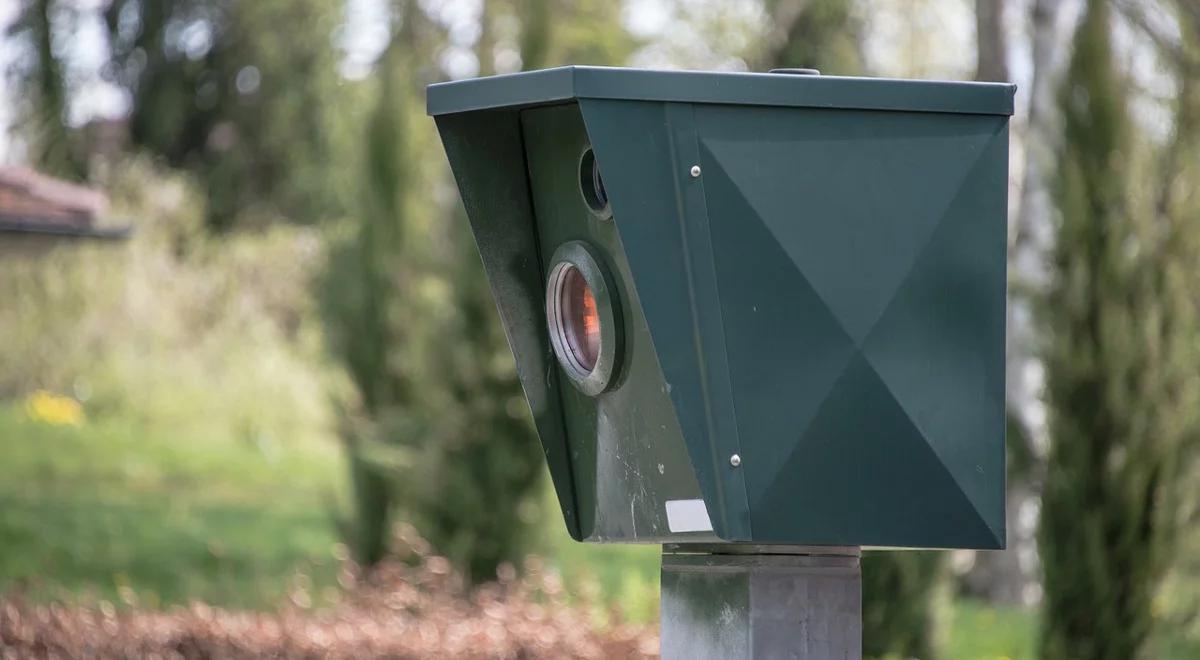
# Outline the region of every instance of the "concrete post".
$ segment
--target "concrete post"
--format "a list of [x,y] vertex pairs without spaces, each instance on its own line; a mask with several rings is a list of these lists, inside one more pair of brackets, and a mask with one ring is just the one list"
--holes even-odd
[[862,653],[861,585],[860,550],[855,547],[728,545],[664,545],[661,578],[661,653],[664,660],[746,659],[861,660]]

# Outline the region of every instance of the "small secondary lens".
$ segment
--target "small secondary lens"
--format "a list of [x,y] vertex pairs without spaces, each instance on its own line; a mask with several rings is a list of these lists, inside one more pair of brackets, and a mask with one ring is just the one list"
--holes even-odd
[[586,204],[592,213],[602,218],[607,218],[611,216],[608,196],[593,150],[589,147],[583,154],[580,161],[579,183],[582,195]]

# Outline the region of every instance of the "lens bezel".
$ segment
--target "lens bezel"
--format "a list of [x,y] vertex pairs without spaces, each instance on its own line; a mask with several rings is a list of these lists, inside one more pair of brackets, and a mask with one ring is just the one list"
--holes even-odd
[[[618,362],[621,340],[620,319],[615,302],[615,293],[599,260],[587,245],[579,241],[571,241],[558,247],[551,258],[546,285],[545,311],[551,344],[558,363],[572,384],[585,395],[595,396],[607,390],[612,383],[615,369]],[[570,341],[563,306],[563,290],[572,269],[580,275],[591,292],[594,299],[599,320],[600,345],[595,364],[589,371],[578,359]]]

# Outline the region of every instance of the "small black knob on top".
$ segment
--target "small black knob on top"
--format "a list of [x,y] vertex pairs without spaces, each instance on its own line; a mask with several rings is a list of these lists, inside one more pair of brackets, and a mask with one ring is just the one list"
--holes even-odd
[[796,75],[800,75],[817,76],[822,75],[818,69],[810,68],[777,68],[769,70],[769,73],[777,74]]

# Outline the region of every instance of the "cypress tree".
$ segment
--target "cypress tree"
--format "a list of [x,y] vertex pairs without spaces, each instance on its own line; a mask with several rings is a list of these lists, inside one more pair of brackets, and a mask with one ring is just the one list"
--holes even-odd
[[[474,582],[493,579],[501,562],[517,563],[536,538],[535,525],[541,521],[545,469],[542,448],[536,436],[512,358],[465,214],[460,212],[447,218],[449,253],[446,267],[439,271],[451,290],[445,323],[427,350],[432,374],[437,374],[436,389],[433,407],[447,411],[448,418],[430,421],[431,434],[412,479],[421,491],[413,502],[419,529]],[[516,18],[520,27],[517,44],[523,69],[547,66],[557,59],[613,63],[623,57],[624,33],[609,5],[580,2],[568,8],[546,0],[522,0],[518,3],[485,0],[476,50],[481,76],[496,73],[493,56],[506,10],[524,9]]]
[[1177,555],[1183,506],[1196,497],[1189,458],[1196,436],[1197,397],[1196,320],[1192,270],[1195,264],[1194,228],[1152,200],[1155,177],[1140,162],[1145,146],[1127,112],[1128,85],[1114,63],[1110,6],[1105,0],[1089,0],[1074,39],[1074,51],[1060,100],[1065,122],[1057,191],[1060,224],[1052,262],[1053,279],[1042,313],[1047,342],[1044,354],[1051,443],[1044,489],[1040,534],[1045,589],[1040,646],[1042,658],[1124,659],[1150,657],[1158,624],[1156,597]]
[[[544,460],[466,217],[442,205],[431,195],[439,171],[418,156],[434,146],[431,122],[415,119],[421,88],[435,55],[437,29],[414,0],[398,0],[392,5],[398,30],[378,67],[379,98],[369,123],[355,237],[334,253],[323,286],[331,344],[350,374],[357,395],[344,412],[342,432],[351,461],[356,507],[352,535],[360,560],[372,564],[384,554],[391,519],[410,520],[438,553],[447,556],[473,583],[493,579],[500,563],[518,563],[538,535],[533,532],[542,514]],[[546,0],[522,0],[522,7],[547,13],[521,24],[519,47],[523,67],[541,66],[560,53],[590,52],[601,58],[626,42],[612,12],[608,21],[591,19],[600,6],[586,3],[567,9]],[[510,15],[511,3],[489,0],[484,3],[476,49],[481,75],[495,74],[494,56],[503,33],[495,27]]]
[[379,64],[379,96],[367,128],[361,181],[359,217],[352,237],[334,246],[326,271],[317,286],[331,351],[344,366],[354,388],[353,404],[343,404],[339,430],[346,447],[351,474],[353,516],[347,532],[357,560],[371,566],[385,554],[395,490],[393,476],[386,462],[377,459],[388,448],[413,442],[411,425],[402,424],[411,403],[411,368],[398,349],[407,338],[394,321],[407,290],[403,285],[412,279],[405,274],[405,226],[412,223],[410,198],[415,192],[410,154],[408,116],[411,102],[408,63],[397,40],[384,51]]

